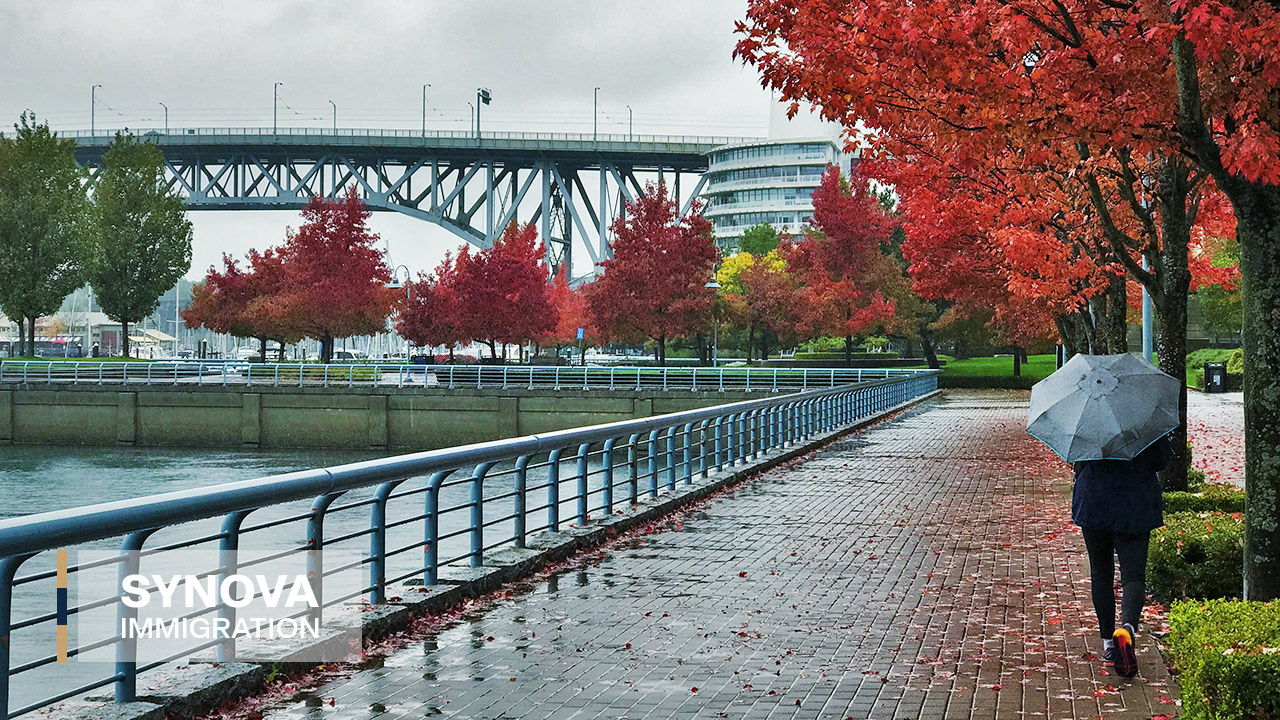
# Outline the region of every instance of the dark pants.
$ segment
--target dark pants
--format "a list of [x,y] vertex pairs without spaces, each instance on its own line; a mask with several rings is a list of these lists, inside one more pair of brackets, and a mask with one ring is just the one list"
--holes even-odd
[[1111,639],[1115,629],[1115,596],[1114,587],[1115,559],[1119,561],[1122,590],[1121,622],[1137,628],[1145,600],[1145,567],[1148,553],[1149,533],[1133,534],[1116,533],[1082,528],[1082,533],[1087,549],[1090,567],[1092,599],[1098,619],[1102,637]]

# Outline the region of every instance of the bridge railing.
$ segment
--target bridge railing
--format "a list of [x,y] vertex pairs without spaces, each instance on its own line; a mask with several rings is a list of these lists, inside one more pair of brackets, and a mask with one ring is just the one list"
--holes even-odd
[[[187,640],[179,652],[140,662],[135,639],[122,638],[121,628],[137,611],[118,601],[123,595],[118,584],[101,595],[65,600],[87,571],[118,566],[118,577],[145,571],[178,572],[223,580],[257,564],[298,552],[317,603],[297,615],[337,624],[370,606],[396,601],[389,594],[438,583],[449,566],[481,567],[496,549],[524,548],[535,533],[580,527],[653,497],[804,441],[807,437],[867,420],[936,389],[936,375],[923,374],[791,394],[635,420],[401,456],[0,520],[0,717],[56,712],[49,706],[111,685],[118,703],[138,697],[138,674],[205,653],[218,662],[237,659],[237,637]],[[115,615],[115,622],[95,636],[81,627],[65,653],[72,660],[92,651],[114,653],[115,665],[78,663],[71,675],[51,675],[62,666],[53,652],[55,627],[94,610]],[[205,567],[173,567],[172,554],[203,547],[218,553]],[[60,570],[53,568],[57,550],[94,548],[108,553],[91,561],[82,553]],[[215,616],[235,626],[235,609],[224,603],[188,614]],[[359,583],[334,590],[321,581],[340,572],[358,572]],[[52,611],[50,599],[62,594],[64,604]]]
[[[725,136],[705,136],[603,133],[525,132],[484,131],[478,136],[472,131],[442,131],[434,130],[423,133],[417,130],[395,129],[333,128],[196,127],[192,128],[137,128],[130,130],[136,135],[179,142],[222,137],[251,137],[274,141],[281,139],[323,142],[327,138],[370,140],[380,139],[430,142],[434,140],[455,141],[541,142],[621,143],[636,145],[694,145],[711,147],[755,141],[760,138]],[[59,132],[60,137],[79,139],[110,141],[118,130],[73,130]]]
[[397,388],[603,390],[662,390],[784,392],[833,387],[879,379],[936,373],[932,370],[905,368],[740,368],[585,366],[522,366],[363,364],[310,364],[211,362],[79,362],[53,361],[0,361],[0,382],[84,385],[130,384],[135,385],[313,387],[325,388],[390,387]]

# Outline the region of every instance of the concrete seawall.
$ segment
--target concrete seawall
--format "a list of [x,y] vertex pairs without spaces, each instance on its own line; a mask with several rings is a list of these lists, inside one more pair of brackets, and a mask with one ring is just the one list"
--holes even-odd
[[165,446],[295,448],[300,447],[432,449],[644,417],[761,397],[760,393],[735,392],[532,390],[465,390],[374,388],[335,389],[254,387],[82,386],[33,384],[0,384],[0,444],[24,443]]

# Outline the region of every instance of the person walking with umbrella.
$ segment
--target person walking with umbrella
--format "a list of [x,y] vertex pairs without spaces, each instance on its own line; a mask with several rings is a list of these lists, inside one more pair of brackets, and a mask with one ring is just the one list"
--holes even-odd
[[[1026,431],[1074,466],[1075,478],[1072,501],[1072,519],[1081,529],[1090,564],[1091,594],[1103,642],[1102,656],[1124,678],[1137,674],[1135,638],[1145,599],[1145,573],[1150,531],[1163,525],[1163,492],[1156,473],[1166,467],[1174,455],[1167,434],[1179,425],[1178,406],[1179,381],[1131,354],[1102,356],[1076,355],[1059,370],[1033,387]],[[1118,558],[1121,583],[1120,624],[1117,628],[1114,577]]]

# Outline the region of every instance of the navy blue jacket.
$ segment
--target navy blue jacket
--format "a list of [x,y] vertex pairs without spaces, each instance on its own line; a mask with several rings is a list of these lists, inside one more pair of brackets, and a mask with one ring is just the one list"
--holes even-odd
[[1072,518],[1075,524],[1086,529],[1128,534],[1142,534],[1163,525],[1163,508],[1162,487],[1156,473],[1168,466],[1173,456],[1172,446],[1167,437],[1163,437],[1130,461],[1110,460],[1081,461],[1074,464],[1075,476],[1072,503]]

